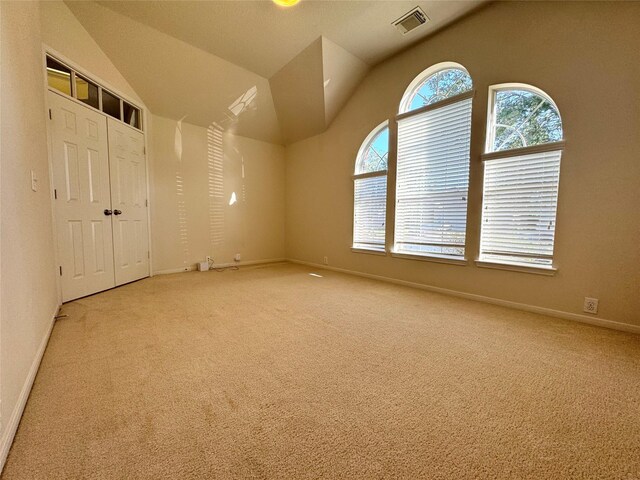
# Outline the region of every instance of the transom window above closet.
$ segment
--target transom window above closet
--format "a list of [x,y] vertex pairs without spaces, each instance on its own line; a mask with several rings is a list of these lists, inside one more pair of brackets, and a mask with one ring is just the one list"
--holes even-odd
[[96,82],[81,74],[65,64],[49,55],[46,55],[46,66],[47,82],[49,87],[78,100],[85,104],[137,129],[142,131],[141,109],[128,102],[117,95],[109,91]]

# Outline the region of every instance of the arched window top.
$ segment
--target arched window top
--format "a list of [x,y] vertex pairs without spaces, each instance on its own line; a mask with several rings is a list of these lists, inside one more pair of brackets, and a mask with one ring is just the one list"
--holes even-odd
[[538,88],[524,84],[503,84],[490,87],[490,120],[491,134],[488,139],[487,146],[487,152],[493,152],[502,151],[562,141],[563,137],[562,123],[559,111],[555,103],[548,95]]
[[405,113],[429,105],[439,102],[446,99],[472,90],[473,86],[472,80],[466,69],[462,65],[451,62],[444,62],[435,65],[427,69],[417,76],[404,93],[400,106],[400,113]]
[[371,132],[364,141],[359,151],[356,162],[355,175],[384,171],[388,170],[389,137],[388,122],[385,121]]

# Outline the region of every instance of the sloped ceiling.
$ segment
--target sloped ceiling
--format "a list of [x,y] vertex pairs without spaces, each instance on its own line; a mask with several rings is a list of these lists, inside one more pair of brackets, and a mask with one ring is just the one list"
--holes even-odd
[[[294,8],[282,9],[267,0],[255,1],[66,1],[68,6],[137,92],[154,114],[203,126],[215,123],[236,134],[274,143],[290,143],[322,132],[338,113],[370,66],[430,34],[480,5],[482,0],[458,1],[407,1],[403,0],[341,1],[303,0]],[[422,6],[431,21],[403,37],[390,23],[417,5]]]
[[309,137],[326,129],[369,69],[368,65],[339,46],[324,37],[320,37],[271,77],[270,84],[276,110],[283,134],[283,140],[287,144]]
[[306,48],[270,79],[270,85],[275,101],[276,110],[283,133],[283,139],[286,144],[311,136],[325,128],[324,109],[322,47],[322,38],[319,38]]
[[362,79],[363,79],[369,68],[367,64],[343,48],[322,36],[323,56],[322,54],[323,68],[323,81],[325,116],[325,127],[328,127],[341,108],[346,102]]
[[[282,138],[274,107],[268,80],[250,71],[97,4],[93,2],[69,2],[68,6],[132,86],[154,114],[206,127],[215,123],[235,134],[273,143],[282,143]],[[235,102],[240,99],[242,110],[234,108]]]

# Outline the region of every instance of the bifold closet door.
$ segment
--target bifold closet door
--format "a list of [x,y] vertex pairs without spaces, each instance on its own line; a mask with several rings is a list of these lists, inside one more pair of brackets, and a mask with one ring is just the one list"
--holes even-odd
[[107,122],[105,116],[53,92],[48,92],[52,140],[53,181],[55,190],[55,205],[56,229],[62,284],[63,302],[114,287],[114,271],[109,172],[109,157],[107,131]]
[[111,189],[113,212],[113,231],[115,278],[116,286],[149,276],[149,247],[148,243],[146,163],[143,134],[133,128],[109,118],[108,125]]

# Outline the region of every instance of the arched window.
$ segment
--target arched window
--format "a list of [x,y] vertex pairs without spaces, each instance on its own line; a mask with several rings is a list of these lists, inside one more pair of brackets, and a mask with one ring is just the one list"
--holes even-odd
[[484,159],[484,188],[480,254],[480,261],[510,265],[536,267],[552,270],[560,162],[563,145],[563,129],[559,110],[551,98],[541,90],[529,85],[516,84],[490,86],[486,149]]
[[385,248],[387,177],[389,146],[389,137],[388,122],[385,121],[371,132],[362,144],[356,159],[354,181],[354,217],[353,248],[378,251],[384,252]]
[[473,90],[472,80],[467,71],[460,65],[450,62],[445,62],[434,66],[426,70],[413,81],[406,90],[401,103],[400,113],[404,113],[430,105],[464,93]]
[[436,65],[426,70],[409,85],[401,102],[398,117],[398,136],[394,247],[394,254],[406,254],[445,258],[455,260],[464,260],[465,248],[472,100],[473,94],[471,77],[461,65],[448,62]]
[[503,89],[493,88],[493,102],[490,143],[486,150],[493,152],[521,148],[560,141],[563,139],[562,124],[558,110],[553,101],[542,92],[529,86],[520,85],[514,88]]

